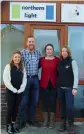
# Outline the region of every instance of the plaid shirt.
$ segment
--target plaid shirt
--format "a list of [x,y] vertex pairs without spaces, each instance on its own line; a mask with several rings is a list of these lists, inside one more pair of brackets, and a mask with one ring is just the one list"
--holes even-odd
[[24,48],[21,52],[23,63],[26,70],[28,76],[37,75],[38,75],[39,67],[38,68],[39,64],[39,60],[41,56],[40,52],[36,50],[32,53],[28,52],[29,51],[25,49]]

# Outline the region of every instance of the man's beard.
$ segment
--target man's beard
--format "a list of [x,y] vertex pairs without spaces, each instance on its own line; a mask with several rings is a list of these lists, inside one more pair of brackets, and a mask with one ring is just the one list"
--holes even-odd
[[34,50],[35,48],[34,44],[33,46],[32,44],[30,47],[29,45],[29,50]]

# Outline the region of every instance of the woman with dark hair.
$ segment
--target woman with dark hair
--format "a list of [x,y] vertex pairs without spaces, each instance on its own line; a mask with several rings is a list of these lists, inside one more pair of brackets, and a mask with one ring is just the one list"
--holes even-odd
[[74,121],[74,111],[73,113],[74,107],[74,97],[77,93],[78,81],[78,69],[76,61],[72,59],[70,49],[66,46],[61,49],[60,57],[60,61],[58,67],[58,75],[57,84],[59,88],[58,89],[58,93],[61,103],[61,121],[62,119],[61,125],[59,129],[60,132],[64,132],[66,129],[66,122],[68,118],[68,133],[71,134],[75,134],[73,125]]
[[16,123],[16,119],[17,115],[18,107],[20,103],[22,95],[22,93],[25,89],[27,81],[26,77],[26,73],[24,68],[22,64],[22,60],[21,55],[19,51],[17,51],[13,53],[10,64],[7,64],[4,70],[3,75],[3,80],[7,90],[7,131],[9,134],[13,134],[14,132],[18,133],[19,132],[19,128],[18,130]]
[[41,75],[40,86],[42,93],[42,109],[44,117],[43,127],[47,127],[48,123],[48,117],[49,113],[48,113],[49,111],[48,111],[50,107],[50,116],[49,115],[50,119],[49,128],[52,128],[54,123],[54,121],[56,110],[56,104],[57,92],[56,87],[57,73],[57,69],[59,61],[59,58],[54,56],[53,54],[54,50],[54,48],[52,44],[48,44],[45,46],[45,50],[46,56],[41,58],[40,61],[40,65],[42,69]]

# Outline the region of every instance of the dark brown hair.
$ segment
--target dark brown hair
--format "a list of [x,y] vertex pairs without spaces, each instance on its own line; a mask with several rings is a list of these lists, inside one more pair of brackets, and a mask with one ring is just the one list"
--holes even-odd
[[54,52],[54,46],[51,44],[47,44],[45,47],[45,53],[48,46],[51,46],[53,49]]
[[[12,55],[10,63],[11,68],[14,64],[13,59],[13,58],[15,54],[19,54],[21,56],[21,55],[20,51],[15,51]],[[19,64],[19,69],[20,67],[21,71],[23,71],[23,67],[22,60],[22,56],[21,59],[21,60]]]
[[71,57],[71,51],[69,47],[68,46],[64,46],[61,48],[60,55],[60,59],[63,59],[62,53],[62,49],[65,48],[67,49],[68,57]]

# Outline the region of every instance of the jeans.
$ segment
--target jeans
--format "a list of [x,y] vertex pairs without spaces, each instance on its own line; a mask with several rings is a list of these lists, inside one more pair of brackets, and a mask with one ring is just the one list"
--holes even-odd
[[38,77],[29,77],[28,75],[27,80],[27,85],[25,90],[23,94],[22,100],[19,108],[19,115],[21,120],[26,121],[27,116],[26,118],[27,112],[26,114],[29,99],[30,95],[30,89],[31,91],[31,103],[29,111],[29,117],[30,119],[28,120],[33,121],[36,119],[36,109],[38,101],[39,95],[39,81]]
[[60,88],[59,90],[58,88],[58,95],[60,99],[61,103],[61,118],[63,118],[67,117],[71,119],[72,118],[73,120],[74,116],[74,97],[72,93],[72,89],[71,88],[69,89],[64,89]]

